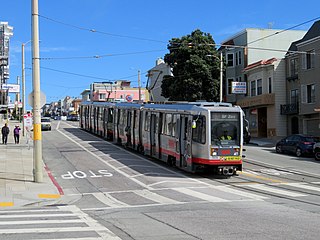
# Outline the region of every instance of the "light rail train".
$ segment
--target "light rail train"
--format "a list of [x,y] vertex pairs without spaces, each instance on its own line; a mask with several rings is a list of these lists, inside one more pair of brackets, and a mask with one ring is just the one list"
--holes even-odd
[[116,143],[137,151],[143,154],[160,160],[189,172],[197,172],[207,170],[212,170],[217,173],[229,176],[234,174],[238,171],[242,171],[242,160],[244,125],[244,115],[242,109],[238,106],[234,106],[228,103],[204,102],[166,102],[162,103],[94,102],[83,102],[80,106],[80,127],[89,132]]

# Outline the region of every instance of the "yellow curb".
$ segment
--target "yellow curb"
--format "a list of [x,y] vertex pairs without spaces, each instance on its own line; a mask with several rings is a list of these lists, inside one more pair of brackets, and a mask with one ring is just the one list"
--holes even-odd
[[12,202],[0,202],[0,207],[9,207],[14,206],[14,203]]
[[59,198],[62,197],[58,194],[38,194],[38,197],[41,198]]

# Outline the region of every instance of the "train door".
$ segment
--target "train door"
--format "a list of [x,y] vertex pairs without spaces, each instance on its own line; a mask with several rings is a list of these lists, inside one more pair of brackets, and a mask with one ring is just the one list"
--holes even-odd
[[103,138],[107,138],[107,131],[108,115],[108,108],[104,108],[103,113],[103,118],[102,122],[103,126]]
[[176,165],[181,168],[184,168],[188,166],[188,161],[190,164],[191,160],[191,134],[192,116],[184,115],[179,115],[177,121],[176,144],[176,152],[177,154]]
[[138,122],[139,124],[138,114],[136,108],[134,111],[133,109],[132,124],[132,145],[133,149],[137,149],[137,142],[138,142],[136,138],[138,135],[139,128],[138,130],[137,125]]
[[150,123],[150,155],[153,157],[157,157],[156,141],[157,123],[157,117],[155,113],[153,113],[151,114]]
[[131,147],[132,145],[132,131],[133,131],[132,127],[131,123],[132,125],[132,112],[131,110],[127,110],[127,117],[126,121],[127,120],[125,129],[127,142],[126,141],[126,146]]

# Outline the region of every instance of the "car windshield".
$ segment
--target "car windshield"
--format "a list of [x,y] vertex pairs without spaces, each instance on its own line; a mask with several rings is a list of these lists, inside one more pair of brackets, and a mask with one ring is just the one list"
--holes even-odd
[[42,117],[41,122],[50,122],[50,119],[43,118]]

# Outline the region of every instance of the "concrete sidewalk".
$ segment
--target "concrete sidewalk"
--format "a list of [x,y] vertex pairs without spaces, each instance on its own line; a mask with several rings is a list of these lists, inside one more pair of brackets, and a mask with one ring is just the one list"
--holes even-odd
[[[2,144],[2,135],[1,133],[0,146],[0,209],[11,207],[34,206],[40,206],[51,205],[57,202],[63,193],[62,191],[56,183],[54,178],[48,169],[44,165],[43,172],[43,183],[35,183],[33,177],[33,140],[25,134],[25,136],[22,136],[22,123],[12,120],[8,124],[10,130],[7,145]],[[15,125],[19,125],[21,129],[20,134],[20,144],[14,144],[13,130]],[[0,121],[0,128],[4,126],[5,121]]]

